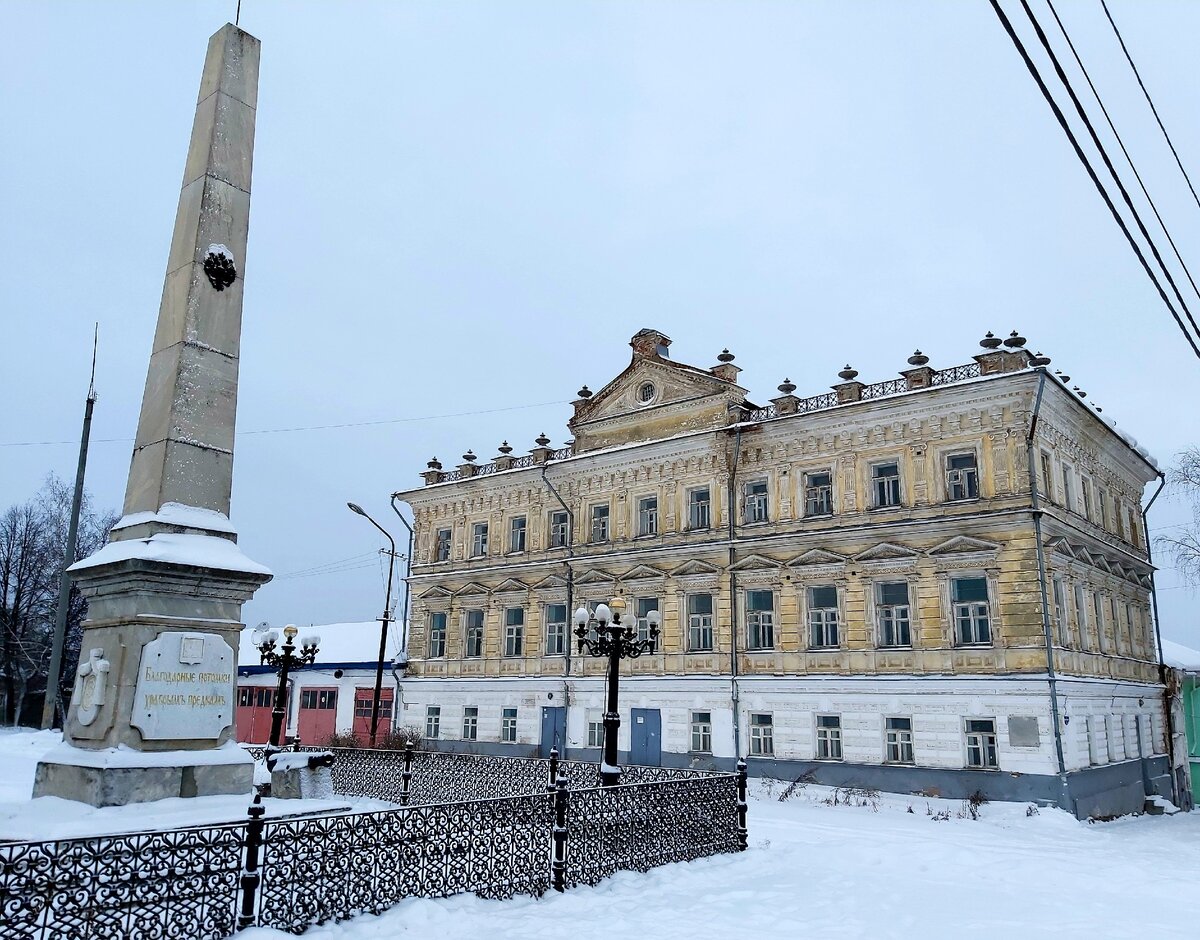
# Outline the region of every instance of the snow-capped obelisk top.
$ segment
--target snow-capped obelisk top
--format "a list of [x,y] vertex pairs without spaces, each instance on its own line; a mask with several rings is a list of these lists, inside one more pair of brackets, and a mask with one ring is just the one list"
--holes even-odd
[[164,529],[194,528],[232,538],[233,532],[227,521],[231,491],[245,258],[247,241],[260,50],[259,40],[230,23],[210,37],[182,184],[124,504],[125,518],[112,533],[116,540],[142,537]]

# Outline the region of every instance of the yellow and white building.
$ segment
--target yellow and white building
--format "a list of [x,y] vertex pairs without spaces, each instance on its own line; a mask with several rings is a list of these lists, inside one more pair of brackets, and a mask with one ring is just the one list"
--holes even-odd
[[620,747],[624,759],[677,765],[724,766],[745,755],[755,772],[904,791],[1046,800],[1088,816],[1140,809],[1147,793],[1172,794],[1142,503],[1145,486],[1161,476],[1151,458],[1083,402],[1015,334],[1002,344],[990,334],[970,364],[936,371],[918,352],[897,379],[867,385],[848,366],[830,392],[800,399],[787,379],[767,407],[752,403],[727,350],[710,369],[675,362],[664,334],[646,329],[633,336],[631,364],[595,394],[583,388],[569,423],[572,445],[555,451],[544,434],[529,454],[515,457],[507,445],[486,465],[469,453],[455,470],[431,460],[423,486],[396,494],[413,508],[416,536],[410,584],[413,599],[402,722],[421,725],[445,747],[526,753],[556,745],[574,757],[599,754],[605,664],[572,648],[571,611],[622,595],[643,630],[653,608],[663,621],[659,652],[622,664]]

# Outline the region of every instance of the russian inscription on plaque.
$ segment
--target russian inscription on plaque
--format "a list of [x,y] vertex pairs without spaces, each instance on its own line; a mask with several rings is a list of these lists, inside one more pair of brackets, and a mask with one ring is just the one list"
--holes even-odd
[[234,678],[236,666],[233,650],[221,637],[211,634],[165,632],[143,647],[131,722],[147,740],[191,739],[215,739],[232,723]]

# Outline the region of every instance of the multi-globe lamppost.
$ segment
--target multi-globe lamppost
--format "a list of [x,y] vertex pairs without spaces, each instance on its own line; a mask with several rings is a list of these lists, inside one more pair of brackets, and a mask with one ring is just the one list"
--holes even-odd
[[295,625],[288,624],[283,631],[285,642],[278,648],[279,633],[272,629],[267,630],[257,629],[252,635],[252,641],[260,653],[262,664],[279,670],[279,682],[272,711],[272,726],[267,751],[272,752],[281,749],[286,709],[286,697],[288,676],[291,669],[314,663],[318,650],[320,636],[310,635],[300,639],[300,650],[296,649],[294,641],[299,631]]
[[581,656],[585,651],[592,656],[608,658],[606,689],[606,711],[603,718],[604,744],[600,774],[602,786],[613,786],[619,782],[621,772],[618,763],[617,739],[620,723],[618,708],[618,691],[620,660],[655,652],[661,620],[659,611],[651,611],[647,616],[649,636],[640,639],[635,626],[623,626],[620,619],[627,605],[621,597],[615,597],[608,605],[599,604],[593,615],[583,606],[574,613],[575,632]]

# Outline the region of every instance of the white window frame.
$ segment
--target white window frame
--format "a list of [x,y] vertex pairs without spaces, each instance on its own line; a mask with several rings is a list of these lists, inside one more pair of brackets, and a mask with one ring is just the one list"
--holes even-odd
[[[707,486],[691,488],[687,491],[688,511],[688,530],[693,531],[701,531],[710,529],[712,524],[712,513],[711,488]],[[701,493],[705,496],[701,502],[696,499]]]
[[769,713],[750,713],[749,718],[749,755],[757,757],[774,757],[773,736],[773,715]]
[[[714,623],[714,614],[716,605],[712,594],[707,592],[702,592],[694,594],[688,594],[685,601],[688,620],[688,652],[712,652],[715,648]],[[691,600],[695,597],[708,597],[710,609],[708,613],[693,613]],[[707,637],[707,646],[698,641]]]
[[1066,601],[1066,586],[1064,580],[1061,576],[1055,575],[1052,579],[1052,601],[1055,613],[1055,618],[1058,628],[1060,645],[1064,648],[1072,647],[1070,626],[1068,617]]
[[[835,761],[844,761],[843,739],[842,734],[841,715],[821,714],[816,714],[814,730],[814,752],[816,760]],[[837,724],[822,725],[822,719],[833,719]]]
[[[915,765],[915,754],[913,737],[912,720],[911,716],[885,716],[884,720],[885,748],[885,763]],[[892,722],[908,722],[907,728],[888,726]]]
[[474,522],[472,526],[472,558],[484,557],[488,556],[489,522]]
[[1061,481],[1063,489],[1063,494],[1062,503],[1064,508],[1069,511],[1075,511],[1075,502],[1073,490],[1074,469],[1070,465],[1063,463],[1061,467]]
[[[835,649],[840,647],[841,634],[840,625],[840,607],[841,593],[836,584],[814,584],[805,587],[805,597],[807,608],[809,634],[808,639],[810,649]],[[831,607],[818,607],[814,605],[814,590],[832,588],[835,595],[835,605]],[[831,633],[834,642],[828,643]]]
[[[978,454],[973,450],[946,453],[945,458],[946,501],[969,501],[979,498],[979,489]],[[953,468],[950,465],[953,460],[970,456],[972,462],[969,467]]]
[[[513,658],[524,656],[524,643],[525,609],[521,607],[507,607],[504,612],[505,620],[504,648],[503,656]],[[518,611],[520,615],[520,623],[512,623],[510,615]]]
[[501,718],[501,743],[516,743],[517,737],[518,709],[515,707],[503,707]]
[[[634,599],[634,610],[638,641],[650,640],[650,625],[648,615],[650,611],[657,611],[661,614],[661,604],[658,597],[646,596],[639,596]],[[648,606],[649,601],[653,603],[653,607]]]
[[[913,620],[912,615],[912,585],[905,579],[882,581],[874,582],[875,617],[877,647],[881,649],[906,649],[912,647]],[[905,584],[908,604],[884,604],[882,600],[884,584]],[[907,642],[885,643],[885,627],[889,623],[898,640],[900,635],[897,631],[903,630],[907,635]]]
[[527,550],[528,528],[527,516],[521,515],[510,518],[509,530],[510,539],[509,550],[510,554],[523,553]]
[[[958,647],[982,647],[994,645],[995,636],[990,600],[991,590],[989,580],[985,574],[964,574],[949,578],[949,587],[952,610],[952,623],[954,634],[954,645]],[[954,599],[956,582],[962,580],[983,580],[987,599],[983,601],[958,601]],[[986,639],[979,638],[982,630],[986,631]],[[964,624],[967,628],[967,635],[963,631]]]
[[651,537],[659,535],[659,500],[657,494],[651,494],[638,497],[637,501],[638,523],[638,537]]
[[440,706],[429,705],[426,709],[426,719],[425,738],[431,740],[437,740],[440,736],[440,721],[441,711]]
[[[871,488],[871,508],[878,509],[899,507],[903,505],[903,495],[901,485],[901,462],[899,458],[888,460],[883,460],[871,463],[869,467]],[[880,477],[876,475],[877,470],[888,466],[895,467],[895,476]]]
[[[770,651],[775,649],[775,623],[776,591],[764,588],[746,589],[745,596],[745,610],[747,642],[747,651]],[[750,610],[750,597],[751,593],[765,593],[771,595],[771,605],[769,610]],[[764,638],[770,642],[763,643]]]
[[590,748],[602,748],[604,741],[604,727],[602,717],[599,712],[589,712],[587,716],[587,746]]
[[[545,630],[545,655],[550,656],[565,655],[570,642],[568,624],[569,612],[565,603],[550,602],[544,606]],[[551,611],[552,607],[561,607],[563,612],[561,620],[551,620]]]
[[566,547],[569,541],[570,527],[570,514],[564,510],[557,510],[550,513],[549,520],[549,532],[548,548]]
[[[611,507],[609,503],[597,503],[589,506],[589,542],[596,544],[608,542],[611,538]],[[603,510],[603,515],[598,515],[597,510]]]
[[429,613],[428,657],[432,659],[444,658],[446,654],[447,624],[448,616],[446,612],[436,611]]
[[[743,525],[764,524],[770,522],[769,505],[769,486],[767,478],[761,478],[743,483]],[[762,487],[762,492],[752,492],[752,488],[756,489]]]
[[[830,516],[834,514],[833,487],[834,473],[831,469],[804,472],[803,476],[804,506],[804,514],[805,518]],[[829,481],[825,484],[814,484],[810,482],[812,477],[819,475],[825,476]]]
[[435,562],[442,562],[451,560],[453,532],[453,528],[443,528],[437,530],[435,535],[434,558]]
[[[464,658],[474,659],[483,657],[485,649],[486,623],[486,613],[482,608],[464,609],[463,618],[464,640]],[[477,631],[478,637],[478,652],[472,652],[472,642],[473,634]],[[477,626],[471,624],[472,614],[479,614],[479,622]]]
[[[999,770],[997,722],[995,718],[970,717],[963,719],[963,728],[965,743],[966,761],[965,765],[968,769],[985,770]],[[974,723],[991,722],[991,731],[981,729],[973,730],[970,725]],[[971,760],[974,751],[979,757],[978,762]]]
[[699,753],[712,754],[712,711],[691,711],[690,716],[690,753]]
[[477,706],[464,706],[462,734],[462,740],[467,741],[474,741],[478,740],[478,718],[479,710]]
[[1042,450],[1040,453],[1040,466],[1042,478],[1043,492],[1042,494],[1048,502],[1052,504],[1056,503],[1055,490],[1055,483],[1053,473],[1053,460],[1052,456],[1049,452]]
[[1080,637],[1080,648],[1086,648],[1090,646],[1089,617],[1087,599],[1087,591],[1082,583],[1074,582],[1072,592],[1075,618]]

